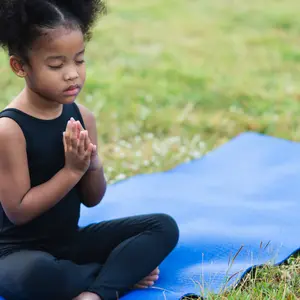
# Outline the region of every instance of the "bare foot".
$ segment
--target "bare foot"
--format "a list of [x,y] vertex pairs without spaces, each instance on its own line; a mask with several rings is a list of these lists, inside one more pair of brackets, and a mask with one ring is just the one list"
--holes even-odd
[[93,293],[88,292],[84,292],[80,294],[80,295],[75,298],[72,299],[74,300],[101,300],[101,298],[97,295]]
[[134,288],[139,289],[144,289],[153,286],[156,281],[158,280],[160,271],[159,270],[158,266],[154,271],[151,272],[148,276],[143,279],[138,283],[134,286]]

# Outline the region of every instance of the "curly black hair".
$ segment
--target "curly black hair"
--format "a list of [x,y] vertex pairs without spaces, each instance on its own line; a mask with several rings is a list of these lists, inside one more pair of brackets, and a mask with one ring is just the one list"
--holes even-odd
[[8,51],[9,55],[16,55],[25,61],[28,61],[28,51],[37,37],[41,36],[45,29],[52,29],[60,25],[67,26],[75,26],[81,29],[86,41],[91,38],[91,29],[95,22],[98,16],[106,12],[106,8],[104,2],[100,0],[1,0],[0,7],[0,45],[4,50]]

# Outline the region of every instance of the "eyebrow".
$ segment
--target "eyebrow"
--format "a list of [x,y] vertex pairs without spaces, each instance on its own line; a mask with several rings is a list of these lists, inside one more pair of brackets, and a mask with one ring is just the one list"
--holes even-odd
[[52,60],[59,59],[63,59],[66,57],[62,56],[49,56],[49,58],[48,56],[46,60]]
[[75,56],[80,56],[78,55],[84,54],[85,50],[85,47],[84,49],[77,53]]
[[[59,55],[57,56],[51,56],[47,57],[46,61],[47,60],[54,60],[61,59],[61,60],[65,59],[65,56]],[[78,55],[84,54],[85,50],[84,48],[83,50],[82,50],[75,55],[75,57],[80,56]]]

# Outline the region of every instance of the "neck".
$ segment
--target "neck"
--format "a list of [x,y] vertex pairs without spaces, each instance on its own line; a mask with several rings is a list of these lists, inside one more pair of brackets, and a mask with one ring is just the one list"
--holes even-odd
[[32,91],[26,86],[19,96],[20,97],[20,101],[31,111],[39,115],[45,116],[50,118],[58,116],[61,112],[62,108],[62,104],[54,101],[49,100]]

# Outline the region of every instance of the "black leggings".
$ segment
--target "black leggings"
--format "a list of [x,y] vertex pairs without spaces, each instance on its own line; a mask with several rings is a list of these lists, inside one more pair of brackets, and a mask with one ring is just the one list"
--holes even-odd
[[48,250],[24,250],[15,252],[0,259],[0,295],[7,300],[70,300],[85,291],[90,291],[100,296],[104,300],[110,300],[117,299],[130,291],[132,287],[157,267],[175,247],[178,241],[179,235],[177,224],[170,216],[163,214],[151,214],[120,219],[93,224],[81,229],[76,236],[69,242],[57,242],[43,247]]

